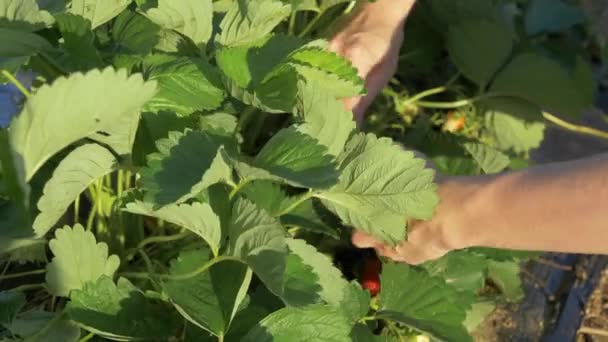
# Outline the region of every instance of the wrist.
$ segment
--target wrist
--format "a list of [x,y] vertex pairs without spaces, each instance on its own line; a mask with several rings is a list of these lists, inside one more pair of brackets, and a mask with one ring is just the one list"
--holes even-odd
[[491,204],[492,197],[489,193],[494,176],[479,176],[477,177],[451,177],[442,181],[439,187],[440,205],[439,203],[434,219],[441,228],[441,234],[447,249],[455,250],[477,246],[485,246],[489,238],[488,233],[487,209]]

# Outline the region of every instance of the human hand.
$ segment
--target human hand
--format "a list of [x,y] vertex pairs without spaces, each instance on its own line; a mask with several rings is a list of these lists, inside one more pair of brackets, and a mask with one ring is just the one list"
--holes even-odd
[[345,105],[348,110],[352,110],[356,121],[360,127],[363,121],[364,113],[373,100],[388,83],[396,71],[398,63],[400,47],[403,41],[403,27],[405,19],[415,0],[380,0],[375,3],[370,3],[359,6],[342,28],[330,41],[330,49],[350,60],[358,70],[360,75],[365,81],[368,92],[366,96],[352,98],[345,100]]
[[473,177],[466,178],[446,178],[442,180],[439,189],[439,196],[441,200],[432,219],[428,221],[412,220],[408,226],[408,239],[395,246],[390,246],[385,244],[368,234],[358,231],[353,233],[352,241],[355,246],[361,248],[374,248],[378,254],[398,262],[402,262],[415,265],[438,258],[453,250],[471,247],[480,244],[480,235],[474,231],[477,226],[471,218],[470,212],[477,204],[471,200],[482,185]]

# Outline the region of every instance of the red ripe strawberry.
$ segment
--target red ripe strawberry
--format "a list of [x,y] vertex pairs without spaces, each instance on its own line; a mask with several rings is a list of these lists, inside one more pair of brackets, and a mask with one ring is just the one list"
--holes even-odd
[[365,277],[365,275],[362,281],[362,287],[370,292],[370,293],[372,297],[377,295],[380,291],[381,287],[379,275],[374,275],[376,276]]
[[382,267],[381,261],[378,258],[374,257],[366,259],[363,269],[361,279],[361,283],[363,288],[369,291],[372,296],[376,296],[380,292],[381,286],[380,279],[380,275]]

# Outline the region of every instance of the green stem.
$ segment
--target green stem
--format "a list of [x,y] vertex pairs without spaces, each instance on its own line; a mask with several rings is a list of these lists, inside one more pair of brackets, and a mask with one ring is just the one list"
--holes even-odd
[[4,275],[0,276],[0,281],[17,278],[34,275],[44,274],[46,271],[46,269],[38,269],[40,270],[35,270],[18,273]]
[[123,192],[124,180],[124,171],[122,170],[118,170],[117,175],[117,197],[121,197],[121,196]]
[[426,90],[415,95],[405,100],[402,104],[404,106],[412,105],[413,104],[417,104],[420,99],[427,97],[447,91],[448,88],[445,86],[440,86],[442,87],[438,87]]
[[78,195],[75,200],[74,203],[74,224],[80,223],[79,222],[80,204],[81,197],[82,196]]
[[149,273],[153,273],[153,267],[152,262],[150,258],[147,254],[143,249],[141,249],[137,252],[141,255],[147,270]]
[[240,129],[244,128],[253,115],[257,110],[255,107],[248,107],[241,113],[238,124],[237,131],[237,132],[241,130]]
[[425,108],[449,109],[459,108],[468,106],[472,104],[481,98],[471,98],[457,101],[449,102],[441,102],[419,101],[415,102],[415,105]]
[[608,132],[603,131],[590,127],[579,125],[573,124],[555,116],[547,112],[543,112],[543,117],[548,121],[554,124],[567,130],[579,133],[604,139],[608,139]]
[[92,339],[95,335],[95,334],[91,332],[84,337],[79,340],[79,342],[87,342]]
[[235,197],[237,193],[243,189],[249,182],[248,180],[241,180],[241,182],[240,182],[234,187],[233,188],[229,195],[229,199],[231,200]]
[[365,322],[377,320],[378,319],[374,316],[366,316],[362,318],[357,322],[361,323],[365,323]]
[[90,211],[87,220],[86,227],[86,231],[91,231],[93,226],[94,219],[96,215],[97,211],[97,205],[98,205],[97,201],[93,201],[93,206]]
[[231,261],[242,262],[242,260],[238,258],[231,256],[220,256],[215,258],[214,258],[202,266],[195,270],[187,273],[175,275],[166,275],[162,278],[173,280],[185,280],[193,278],[206,271],[216,264],[226,261]]
[[275,216],[279,217],[289,213],[295,209],[304,202],[309,199],[315,196],[317,194],[311,190],[307,193],[301,196],[293,203],[289,206],[283,210],[277,215]]
[[304,37],[310,33],[321,18],[323,16],[324,12],[320,12],[309,22],[298,36],[300,38]]
[[137,272],[129,272],[121,273],[120,276],[128,278],[147,279],[153,279],[153,277],[157,277],[161,279],[168,280],[187,280],[195,277],[206,271],[213,266],[218,263],[225,261],[231,261],[242,262],[242,260],[238,258],[231,256],[220,256],[210,260],[202,266],[190,272],[176,275],[164,274],[156,274]]
[[143,240],[127,255],[126,260],[131,260],[135,254],[139,251],[144,249],[144,247],[150,244],[158,243],[162,243],[175,241],[183,239],[191,235],[191,232],[183,232],[177,234],[165,236],[155,236],[149,237]]
[[293,35],[294,33],[295,26],[297,13],[296,11],[293,11],[290,18],[288,30],[289,35]]
[[44,283],[39,283],[37,284],[26,284],[18,286],[9,290],[10,291],[21,292],[40,289],[45,289],[46,287]]
[[5,77],[18,88],[19,91],[26,97],[30,97],[31,93],[24,87],[22,83],[17,80],[9,71],[5,70],[1,70],[1,74]]

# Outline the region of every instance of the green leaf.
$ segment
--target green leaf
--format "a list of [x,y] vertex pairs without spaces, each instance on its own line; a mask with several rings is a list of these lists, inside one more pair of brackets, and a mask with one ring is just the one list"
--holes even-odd
[[329,304],[337,305],[343,301],[346,289],[350,285],[343,277],[342,273],[334,266],[330,258],[321,253],[314,247],[302,240],[292,239],[286,239],[290,253],[298,256],[302,259],[304,263],[312,268],[313,272],[318,278],[318,283],[320,288],[319,295],[322,300]]
[[68,313],[73,320],[86,329],[97,335],[114,340],[167,340],[175,335],[183,323],[168,304],[164,302],[155,302],[145,297],[143,293],[127,280],[123,278],[119,278],[116,286],[109,277],[103,276],[95,282],[89,282],[81,289],[72,292],[67,308]]
[[94,42],[95,38],[94,34],[91,30],[91,23],[83,17],[67,13],[62,13],[55,16],[57,22],[57,26],[63,38],[63,47],[67,52],[67,64],[72,69],[85,71],[101,65],[102,61],[95,47]]
[[[323,234],[335,239],[339,239],[338,233],[336,229],[339,225],[334,215],[325,208],[322,205],[318,200],[312,199],[303,202],[288,213],[280,217],[281,223],[286,226],[295,227],[304,230],[316,233]],[[290,200],[294,200],[296,198],[290,198]],[[289,199],[288,201],[284,203],[289,203]]]
[[[189,279],[182,279],[170,280],[162,286],[179,312],[190,322],[218,336],[225,336],[236,313],[247,292],[251,279],[251,272],[244,264],[233,261],[224,261],[213,266],[207,271]],[[203,252],[196,250],[181,253],[177,260],[172,263],[171,274],[176,276],[193,271],[208,261],[208,255]]]
[[115,42],[120,48],[128,53],[146,54],[150,53],[159,41],[159,37],[160,27],[142,15],[127,10],[117,17],[112,26],[112,37]]
[[36,0],[2,0],[0,3],[0,28],[6,28],[31,32],[36,31],[51,26],[54,21],[53,16],[48,12],[40,9]]
[[349,0],[321,0],[320,3],[320,8],[322,12],[324,12],[330,8],[337,5],[349,2]]
[[544,137],[545,124],[541,122],[528,123],[521,119],[507,113],[497,112],[486,113],[485,120],[485,126],[489,134],[494,138],[497,148],[504,150],[513,150],[516,152],[526,152],[532,149],[539,147]]
[[[288,128],[281,130],[270,139],[255,158],[254,165],[259,168],[266,170],[272,175],[285,180],[292,185],[308,188],[324,188],[332,185],[336,183],[337,177],[336,171],[331,156],[328,155],[325,147],[319,144],[309,135],[299,132],[296,125]],[[248,175],[244,174],[241,176],[248,180]]]
[[215,42],[225,46],[233,46],[242,45],[256,41],[271,33],[273,29],[291,13],[291,7],[278,0],[235,0],[220,24],[221,33],[216,36]]
[[271,217],[277,217],[287,205],[293,203],[293,198],[288,197],[279,184],[267,181],[253,181],[255,182],[248,183],[241,191],[245,196],[248,199],[260,208],[265,210]]
[[10,144],[7,130],[2,129],[0,132],[0,151],[1,183],[6,187],[6,194],[13,200],[18,212],[15,218],[19,220],[21,224],[25,225],[30,223],[29,213],[30,199],[30,187],[24,178],[23,162],[19,156],[15,154]]
[[471,333],[475,331],[483,322],[496,308],[496,303],[489,301],[483,301],[472,304],[471,309],[467,312],[467,316],[463,324],[467,329]]
[[115,0],[111,1],[97,0],[72,0],[71,5],[68,11],[73,14],[79,15],[89,20],[92,25],[92,29],[94,29],[109,21],[118,15],[128,7],[132,0]]
[[31,226],[25,223],[18,207],[15,203],[10,202],[8,203],[0,203],[0,220],[3,224],[2,234],[0,234],[0,256],[17,251],[20,249],[42,244],[46,244],[46,240],[36,239]]
[[323,90],[336,97],[345,98],[364,94],[365,90],[364,81],[359,77],[357,69],[353,66],[351,62],[343,57],[322,47],[315,45],[320,43],[315,41],[291,53],[286,62],[294,68],[304,79],[317,85],[322,86]]
[[310,11],[319,12],[320,10],[316,0],[284,0],[282,1],[291,4],[292,10],[292,12],[303,11]]
[[11,324],[16,317],[19,312],[23,307],[26,303],[26,298],[24,294],[20,292],[8,291],[2,291],[0,294],[0,326],[6,326]]
[[141,171],[141,188],[146,191],[145,201],[161,206],[173,203],[181,203],[195,196],[208,187],[221,181],[231,179],[231,170],[224,160],[221,146],[233,143],[224,137],[213,136],[203,132],[188,130],[182,132],[170,132],[168,139],[162,139],[157,142],[158,153],[149,156],[148,166]]
[[227,77],[240,87],[252,90],[259,86],[263,82],[272,76],[272,71],[282,62],[294,51],[304,43],[298,38],[281,34],[277,34],[269,37],[265,37],[247,44],[234,47],[225,47],[218,50],[216,58],[218,66]]
[[214,212],[209,204],[205,203],[198,203],[175,205],[169,205],[154,211],[153,204],[137,201],[132,203],[127,204],[125,211],[135,214],[155,217],[159,219],[185,228],[199,236],[206,241],[215,256],[219,253],[222,241],[222,231],[220,223],[220,218]]
[[315,139],[298,131],[296,125],[282,130],[273,136],[262,149],[256,158],[251,161],[247,161],[242,157],[231,154],[225,154],[225,158],[229,161],[241,178],[241,182],[247,182],[259,180],[266,180],[289,184],[296,187],[309,188],[326,188],[336,182],[336,171],[331,156],[327,155],[325,147],[317,143]]
[[[52,156],[67,146],[83,138],[94,135],[98,132],[110,132],[123,128],[125,118],[131,118],[139,113],[144,103],[152,97],[156,90],[154,82],[144,83],[140,75],[128,77],[126,70],[114,71],[111,67],[102,71],[94,70],[84,74],[73,74],[66,78],[59,78],[50,86],[44,85],[32,96],[28,100],[21,113],[13,122],[10,134],[11,144],[24,161],[26,180],[30,180],[37,170]],[[57,101],[57,99],[78,99],[78,101]]]
[[475,293],[484,287],[485,281],[486,271],[488,267],[488,261],[485,257],[464,251],[454,251],[439,259],[425,263],[422,267],[432,276],[442,278],[448,284],[460,291],[467,291],[471,293]]
[[328,225],[323,219],[327,220],[330,213],[320,205],[315,205],[314,200],[307,200],[298,205],[287,213],[283,213],[299,199],[298,196],[289,197],[281,188],[278,184],[267,181],[255,181],[250,183],[241,190],[244,195],[262,209],[266,210],[272,217],[276,217],[280,216],[280,221],[284,226],[297,227],[301,229],[327,235],[336,239],[339,239],[335,228]]
[[238,119],[233,115],[225,113],[212,113],[214,114],[205,115],[200,117],[199,124],[201,130],[215,134],[229,136],[234,136],[238,134]]
[[507,113],[529,122],[543,121],[542,111],[539,106],[521,98],[505,96],[494,96],[481,100],[479,103],[480,107],[485,110],[491,112],[500,112]]
[[213,66],[201,59],[182,57],[167,59],[163,63],[152,65],[148,71],[149,79],[157,81],[159,85],[159,92],[146,106],[147,110],[153,112],[164,111],[172,111],[184,116],[189,115],[196,111],[211,110],[219,107],[224,99],[224,92],[220,85],[219,75]]
[[361,324],[356,324],[352,330],[350,336],[353,342],[378,342],[383,341],[378,336],[374,335],[368,326]]
[[458,25],[450,27],[447,36],[447,45],[451,58],[459,69],[465,76],[474,81],[481,86],[485,86],[499,69],[508,59],[513,48],[513,36],[509,28],[496,21],[491,21],[484,20],[480,21],[467,21],[463,22]]
[[158,7],[149,9],[146,14],[153,22],[166,29],[174,30],[190,38],[196,44],[201,47],[208,42],[211,37],[213,30],[213,26],[212,22],[213,16],[213,6],[211,0],[158,0]]
[[293,108],[297,91],[297,85],[296,72],[291,68],[280,63],[293,51],[302,45],[302,41],[298,38],[277,34],[245,45],[220,49],[217,53],[216,59],[219,67],[227,78],[227,87],[232,95],[243,102],[271,112],[290,112]]
[[490,146],[478,143],[466,143],[463,145],[468,154],[469,152],[484,173],[489,174],[498,173],[504,170],[510,164],[510,160],[508,156]]
[[28,342],[42,342],[51,341],[76,342],[80,340],[81,329],[74,322],[67,319],[63,313],[54,313],[34,310],[26,313],[17,318],[8,328],[13,334],[18,335]]
[[58,296],[67,297],[71,291],[83,288],[85,283],[99,279],[102,275],[112,276],[119,266],[120,262],[119,258],[115,255],[108,256],[108,246],[104,243],[97,243],[94,236],[91,232],[86,232],[82,226],[78,224],[71,228],[67,226],[55,232],[55,238],[49,242],[50,249],[54,256],[51,262],[47,266],[46,280],[49,291],[54,295]]
[[285,270],[283,276],[283,282],[281,290],[275,294],[288,306],[295,307],[319,303],[322,301],[320,296],[321,288],[318,277],[314,270],[310,265],[306,264],[304,259],[296,254],[290,253],[287,257]]
[[516,302],[522,299],[524,296],[520,274],[520,267],[518,261],[490,261],[488,267],[488,277],[501,291],[504,296],[510,301]]
[[233,206],[232,216],[229,227],[229,236],[228,254],[244,260],[271,291],[276,294],[281,294],[283,287],[283,274],[286,268],[287,247],[284,230],[276,219],[270,217],[265,211],[258,208],[251,202],[239,198]]
[[349,141],[345,151],[339,158],[340,177],[337,185],[317,195],[323,202],[347,224],[351,224],[368,232],[387,242],[401,241],[405,236],[405,217],[427,219],[431,217],[438,199],[433,181],[434,171],[425,168],[425,161],[415,158],[414,153],[404,151],[387,138],[378,138],[374,135],[357,134]]
[[43,38],[35,34],[11,29],[0,28],[0,56],[5,58],[20,57],[28,57],[42,51],[47,51],[53,48],[49,42]]
[[543,33],[557,33],[578,24],[586,22],[586,16],[583,10],[577,6],[568,4],[561,0],[532,0],[526,12],[525,19],[525,26],[527,35],[535,35]]
[[515,57],[497,76],[491,88],[492,92],[519,97],[527,100],[546,110],[569,116],[578,116],[586,109],[592,105],[592,96],[588,96],[587,83],[593,81],[576,78],[588,67],[582,58],[578,58],[574,69],[570,71],[557,62],[539,54],[529,53],[524,53]]
[[363,289],[356,281],[352,281],[346,288],[343,296],[342,301],[338,307],[342,310],[343,314],[349,319],[351,323],[355,323],[367,315],[370,310],[371,297],[369,292]]
[[414,329],[429,334],[439,341],[473,341],[467,333],[462,324],[466,316],[467,306],[463,306],[460,301],[458,292],[439,278],[429,276],[424,271],[418,270],[406,265],[390,264],[384,264],[381,278],[380,309],[376,316],[380,318],[398,321]]
[[64,214],[72,202],[91,184],[96,180],[110,173],[116,169],[118,162],[113,154],[105,148],[95,144],[87,144],[77,148],[64,158],[55,170],[52,177],[46,184],[44,188],[43,193],[38,202],[38,208],[40,211],[34,222],[33,227],[38,237],[43,237],[59,220]]
[[322,145],[326,146],[329,154],[337,156],[343,152],[346,143],[355,130],[356,126],[351,112],[344,109],[344,104],[326,91],[320,82],[312,80],[307,82],[299,82],[298,113],[305,123],[298,130],[313,137]]
[[224,340],[227,341],[240,341],[248,331],[270,313],[266,308],[256,303],[250,302],[246,307],[238,311],[231,325],[229,332]]
[[337,309],[328,306],[314,305],[308,307],[298,308],[284,308],[274,313],[267,317],[252,329],[241,341],[246,342],[296,342],[313,341],[336,342],[344,342],[351,341],[350,336],[351,326]]

